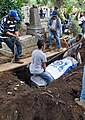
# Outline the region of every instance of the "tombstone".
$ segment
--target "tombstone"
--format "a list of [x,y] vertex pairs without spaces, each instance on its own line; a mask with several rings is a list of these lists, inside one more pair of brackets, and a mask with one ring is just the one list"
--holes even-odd
[[33,7],[30,8],[30,25],[27,29],[27,34],[34,35],[36,35],[38,32],[38,34],[42,34],[44,32],[44,28],[41,26],[39,13],[38,10],[38,8],[33,6]]

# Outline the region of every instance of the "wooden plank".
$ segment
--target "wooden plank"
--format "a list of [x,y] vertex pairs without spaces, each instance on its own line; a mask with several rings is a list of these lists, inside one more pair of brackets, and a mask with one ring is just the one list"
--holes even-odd
[[[17,68],[22,67],[29,64],[30,63],[32,58],[30,57],[20,60],[24,62],[23,64],[14,63],[8,62],[10,63],[1,64],[0,67],[0,72],[7,71]],[[56,52],[52,50],[50,51],[45,53],[47,58],[53,56],[55,56],[51,59],[53,59],[57,56],[54,55],[58,55],[59,52]],[[79,43],[84,42],[84,39],[83,37],[81,40],[70,47],[66,50],[62,52],[64,52],[67,51],[71,49],[75,46],[79,44]],[[61,51],[60,54],[62,53]],[[82,40],[83,40],[83,41],[82,41]]]
[[31,56],[30,58],[22,59],[21,61],[25,62],[23,64],[15,63],[10,62],[3,64],[0,65],[0,72],[7,71],[20,67],[27,65],[30,61],[31,63]]
[[[24,62],[23,64],[15,63],[10,62],[3,64],[0,65],[0,72],[12,70],[16,68],[22,67],[28,65],[32,60],[32,58],[30,57],[23,59],[20,60]],[[59,53],[57,52],[52,51],[50,52],[46,52],[46,57],[50,57],[55,55]]]

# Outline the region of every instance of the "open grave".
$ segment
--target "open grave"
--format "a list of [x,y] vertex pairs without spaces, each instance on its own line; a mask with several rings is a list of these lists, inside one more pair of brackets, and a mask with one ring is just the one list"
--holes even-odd
[[[75,100],[73,100],[77,97],[79,97],[81,91],[83,71],[83,67],[85,64],[85,42],[80,52],[82,57],[82,64],[71,70],[69,73],[62,76],[58,79],[52,82],[49,86],[45,87],[38,88],[30,86],[29,83],[30,75],[28,74],[28,70],[26,66],[21,67],[14,70],[9,71],[0,73],[0,120],[84,120],[85,118],[85,113],[84,115],[85,110],[76,104]],[[58,59],[62,58],[62,55],[57,58]],[[52,62],[50,57],[50,61],[47,63]],[[55,57],[54,61],[56,59]]]

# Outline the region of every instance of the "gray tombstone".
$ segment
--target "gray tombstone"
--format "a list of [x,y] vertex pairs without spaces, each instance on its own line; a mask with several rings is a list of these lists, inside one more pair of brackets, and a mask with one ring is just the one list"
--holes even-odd
[[43,26],[42,28],[40,21],[40,16],[39,15],[38,8],[36,7],[31,7],[30,10],[30,25],[27,29],[27,34],[34,35],[36,35],[38,32],[40,34],[44,32]]

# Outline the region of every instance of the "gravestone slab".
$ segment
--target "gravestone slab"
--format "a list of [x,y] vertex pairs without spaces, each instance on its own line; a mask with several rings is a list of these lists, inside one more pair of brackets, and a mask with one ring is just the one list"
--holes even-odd
[[30,25],[27,29],[27,34],[34,35],[36,35],[38,33],[43,33],[44,31],[44,29],[41,25],[40,18],[39,14],[38,9],[37,7],[34,7],[30,8]]
[[[20,40],[22,47],[22,55],[24,55],[28,53],[28,54],[32,52],[37,46],[36,46],[38,38],[39,38],[39,36],[25,35],[26,36],[22,36],[21,35]],[[4,54],[5,56],[12,57],[13,56],[11,51],[9,47],[3,42],[2,43],[2,48],[0,49],[0,53]]]

